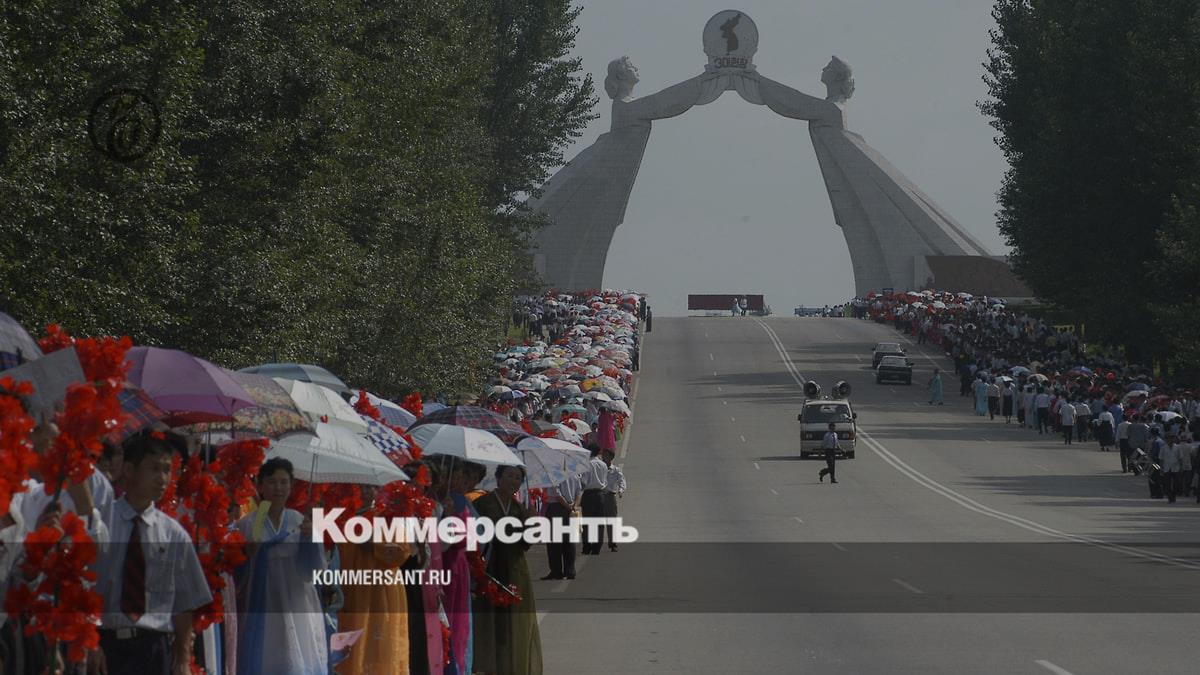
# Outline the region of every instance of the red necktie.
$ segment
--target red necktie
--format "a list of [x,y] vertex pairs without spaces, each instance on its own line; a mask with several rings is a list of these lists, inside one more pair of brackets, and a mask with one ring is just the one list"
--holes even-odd
[[136,623],[145,612],[145,577],[146,567],[143,547],[141,546],[139,529],[140,518],[136,517],[132,520],[132,528],[128,542],[123,566],[120,605],[121,611],[129,617],[132,622]]

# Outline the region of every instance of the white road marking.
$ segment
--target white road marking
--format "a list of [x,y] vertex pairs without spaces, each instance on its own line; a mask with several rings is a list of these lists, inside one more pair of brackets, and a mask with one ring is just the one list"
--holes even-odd
[[1034,662],[1056,675],[1073,675],[1071,672],[1053,663],[1046,660],[1039,659]]
[[804,520],[797,516],[793,516],[794,519],[798,522],[802,524],[804,524]]
[[756,462],[753,463],[753,464],[756,470],[761,470],[761,469],[760,465]]
[[713,371],[713,376],[715,377],[719,376],[718,375],[717,371]]
[[717,388],[719,392],[723,392],[723,388],[722,386],[718,386]]
[[[620,457],[623,461],[627,456],[629,441],[632,433],[633,425],[632,418],[630,418],[629,423],[624,433]],[[627,404],[632,412],[635,407],[638,389],[641,379],[640,374],[634,381],[633,386],[628,396]],[[642,350],[642,356],[645,357],[645,348],[643,345]]]
[[980,437],[980,441],[981,440],[985,442],[989,443],[993,442],[984,437]]
[[889,387],[891,393],[895,394],[897,393],[895,388],[893,387]]
[[727,401],[725,400],[722,401],[723,405],[727,405]]
[[844,552],[848,552],[848,551],[845,547],[838,543],[834,542],[833,541],[832,546],[839,550]]
[[732,417],[730,418],[731,422],[736,422],[736,418]]
[[778,496],[779,495],[778,491],[773,488],[770,489],[770,490],[773,494]]
[[540,628],[541,623],[544,618],[549,612],[543,611],[537,611],[537,623]]
[[898,585],[915,594],[924,594],[924,591],[900,579],[894,578],[891,580]]
[[[1114,543],[1087,536],[1064,532],[1031,520],[989,507],[930,478],[905,462],[872,437],[860,424],[857,434],[875,454],[916,483],[970,511],[999,520],[1028,531],[1054,538],[1086,544],[1144,559],[1200,571],[1200,563]],[[772,339],[786,367],[799,387],[803,390],[804,380],[771,328],[760,320],[756,319]]]
[[741,442],[745,443],[746,441],[744,435],[739,436]]
[[709,353],[710,361],[716,360],[714,358],[714,357],[712,353]]
[[1043,471],[1047,471],[1049,470],[1045,467],[1039,464],[1035,464],[1034,466],[1042,470]]

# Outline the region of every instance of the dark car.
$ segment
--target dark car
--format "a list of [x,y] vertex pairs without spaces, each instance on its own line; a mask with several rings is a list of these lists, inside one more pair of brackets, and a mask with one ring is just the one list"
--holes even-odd
[[907,386],[912,384],[913,365],[904,357],[888,355],[882,358],[876,369],[876,382],[881,383],[885,380],[890,379],[903,381]]
[[895,356],[906,357],[906,353],[899,343],[881,342],[876,345],[873,351],[873,356],[872,369],[877,368],[881,360],[886,356]]

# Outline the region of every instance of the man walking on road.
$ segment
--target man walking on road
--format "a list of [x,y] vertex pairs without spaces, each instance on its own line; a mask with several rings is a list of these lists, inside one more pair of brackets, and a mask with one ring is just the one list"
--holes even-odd
[[827,429],[829,429],[823,438],[822,445],[824,452],[827,467],[819,471],[819,482],[823,482],[823,478],[828,474],[831,478],[831,483],[838,483],[836,476],[836,454],[840,447],[836,431],[836,423],[830,422]]
[[1060,405],[1059,409],[1060,419],[1060,425],[1064,435],[1064,444],[1071,445],[1075,424],[1075,419],[1076,413],[1073,404],[1068,400],[1064,399]]

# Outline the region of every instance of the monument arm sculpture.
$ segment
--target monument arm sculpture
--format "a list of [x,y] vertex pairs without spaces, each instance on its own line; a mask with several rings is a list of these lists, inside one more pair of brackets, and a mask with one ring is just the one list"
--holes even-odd
[[757,73],[760,95],[769,109],[784,117],[820,123],[827,125],[840,127],[844,126],[843,111],[836,103],[809,95]]
[[704,89],[704,83],[721,76],[717,74],[705,73],[645,97],[623,101],[614,98],[612,128],[670,118],[681,115],[696,105]]

